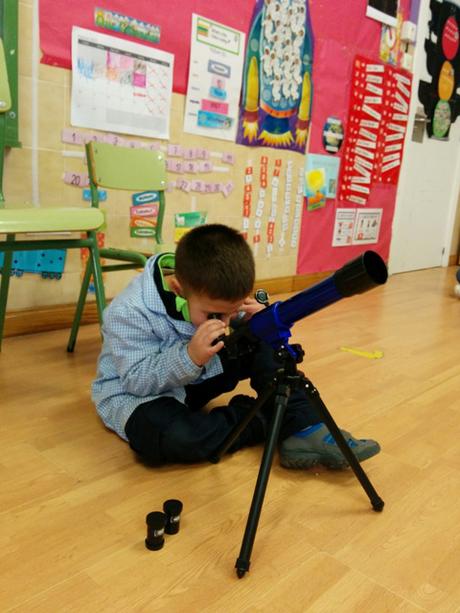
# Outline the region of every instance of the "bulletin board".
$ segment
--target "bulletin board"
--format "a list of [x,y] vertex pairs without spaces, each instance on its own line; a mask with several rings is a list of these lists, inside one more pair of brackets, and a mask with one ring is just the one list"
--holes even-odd
[[[71,69],[71,31],[73,25],[106,33],[117,36],[116,31],[108,31],[95,26],[94,12],[96,7],[105,9],[159,26],[159,43],[141,41],[145,44],[150,44],[162,50],[175,54],[173,91],[185,94],[187,87],[188,67],[190,52],[190,36],[192,20],[192,13],[196,13],[245,32],[248,28],[253,8],[252,2],[245,0],[233,0],[230,11],[227,2],[211,2],[207,0],[154,0],[139,0],[129,3],[118,0],[107,1],[81,0],[77,2],[68,2],[68,0],[40,0],[40,33],[43,63]],[[122,36],[136,42],[142,42],[137,38]]]
[[[318,154],[342,158],[343,148],[334,153],[326,152],[324,145],[324,130],[332,118],[342,124],[346,135],[350,103],[351,82],[356,56],[364,56],[378,63],[381,32],[381,23],[366,17],[367,0],[356,0],[352,3],[326,0],[310,2],[312,28],[315,39],[315,54],[312,79],[314,90],[310,137],[307,154]],[[373,186],[364,206],[349,202],[341,202],[338,198],[326,200],[326,205],[309,211],[305,205],[302,219],[297,271],[300,275],[322,271],[335,270],[348,260],[361,254],[365,247],[377,251],[384,259],[388,259],[397,185],[383,182]],[[355,214],[382,209],[378,243],[367,245],[332,246],[337,209],[342,207]],[[400,5],[405,14],[405,19],[409,18],[410,0],[401,0]]]
[[[255,250],[259,247],[258,266],[266,264],[273,274],[281,277],[282,272],[269,265],[269,258],[285,255],[289,246],[293,256],[297,252],[297,274],[306,274],[335,269],[367,248],[375,249],[384,259],[388,259],[396,195],[397,181],[375,183],[364,205],[339,200],[339,189],[335,198],[327,194],[323,206],[310,210],[305,206],[298,208],[300,177],[306,156],[293,152],[293,159],[288,159],[287,152],[247,147],[244,155],[232,145],[231,151],[244,166],[244,176],[235,178],[235,184],[244,182],[242,228]],[[151,0],[139,0],[129,5],[118,0],[94,2],[83,0],[77,4],[56,0],[40,0],[41,47],[44,54],[42,61],[56,66],[71,67],[71,30],[73,25],[108,33],[95,25],[95,7],[121,13],[159,27],[159,41],[143,43],[174,54],[173,90],[184,95],[187,87],[192,13],[199,14],[246,33],[249,31],[256,0],[235,0],[229,12],[227,3],[212,3],[206,0],[156,0],[153,11]],[[317,154],[340,160],[346,147],[331,153],[324,148],[324,131],[335,119],[343,126],[346,143],[351,88],[350,84],[356,55],[378,62],[382,27],[380,23],[366,16],[367,0],[355,0],[351,3],[340,0],[308,0],[309,16],[315,48],[311,77],[313,94],[309,125],[307,156]],[[378,224],[378,240],[373,244],[333,244],[333,238],[337,220],[337,209],[345,209],[344,219],[353,212],[362,222]],[[400,0],[400,6],[408,19],[411,0]],[[280,179],[287,182],[283,201],[278,183]],[[231,204],[237,203],[239,191],[235,190]],[[271,186],[271,192],[265,192],[264,184]],[[187,140],[187,146],[192,148],[194,141]],[[172,139],[183,138],[178,132]],[[264,162],[268,154],[270,165]],[[282,166],[276,166],[283,158]],[[133,37],[132,42],[141,42]]]

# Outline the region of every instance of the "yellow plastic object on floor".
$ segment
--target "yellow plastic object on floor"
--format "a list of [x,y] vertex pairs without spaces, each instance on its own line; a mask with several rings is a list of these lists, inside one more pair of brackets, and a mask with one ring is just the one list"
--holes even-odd
[[358,356],[367,358],[368,359],[380,359],[384,357],[383,351],[377,350],[371,352],[357,349],[348,347],[340,347],[340,351],[348,352]]

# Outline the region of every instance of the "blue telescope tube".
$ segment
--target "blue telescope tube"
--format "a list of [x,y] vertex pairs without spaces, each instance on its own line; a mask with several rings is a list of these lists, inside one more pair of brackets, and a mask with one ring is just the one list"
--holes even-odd
[[330,276],[312,287],[302,291],[283,302],[279,301],[256,314],[249,320],[248,325],[251,332],[254,336],[267,342],[276,349],[285,344],[290,336],[290,329],[295,322],[345,297],[367,291],[378,285],[384,284],[389,276],[384,260],[375,252],[366,250],[362,255],[346,264]]

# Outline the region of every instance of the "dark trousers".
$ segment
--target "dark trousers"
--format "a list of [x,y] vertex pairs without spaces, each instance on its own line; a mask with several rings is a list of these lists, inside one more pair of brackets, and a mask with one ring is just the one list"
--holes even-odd
[[[280,364],[275,361],[272,348],[261,341],[256,349],[236,359],[229,359],[224,348],[220,355],[224,372],[200,383],[187,386],[185,404],[172,397],[165,396],[139,405],[128,419],[125,429],[131,448],[146,461],[155,465],[198,462],[208,459],[244,416],[254,401],[240,395],[233,398],[228,406],[219,407],[209,411],[202,410],[209,401],[226,392],[233,391],[240,381],[249,378],[252,388],[258,393],[262,393],[271,381]],[[280,441],[308,426],[320,421],[303,390],[294,390],[290,396],[283,419],[280,435]],[[273,401],[266,403],[261,412],[255,416],[241,433],[229,451],[261,443],[264,439],[273,409]]]

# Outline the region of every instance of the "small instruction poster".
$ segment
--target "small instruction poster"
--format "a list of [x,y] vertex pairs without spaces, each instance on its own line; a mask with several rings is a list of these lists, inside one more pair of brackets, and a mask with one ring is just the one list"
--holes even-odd
[[336,215],[333,233],[332,246],[337,247],[364,244],[376,244],[379,239],[380,230],[382,218],[382,209],[369,209],[344,208],[336,210]]
[[353,244],[353,235],[356,216],[356,209],[338,209],[337,208],[333,233],[332,247],[349,246]]
[[191,53],[184,125],[184,132],[225,140],[234,141],[236,137],[245,43],[245,34],[241,32],[195,14],[192,15]]
[[382,209],[357,209],[356,219],[355,223],[353,239],[353,244],[374,244],[378,242],[382,217]]

